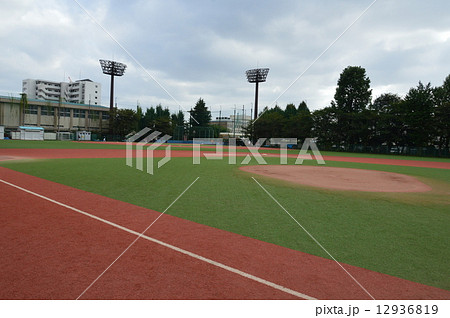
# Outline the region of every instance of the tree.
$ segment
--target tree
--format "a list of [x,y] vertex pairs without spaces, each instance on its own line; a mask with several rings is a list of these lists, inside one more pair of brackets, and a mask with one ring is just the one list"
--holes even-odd
[[196,127],[198,126],[203,127],[207,127],[209,123],[211,120],[211,113],[206,106],[205,102],[201,97],[197,102],[193,110],[192,109],[190,113],[191,115],[190,122],[192,127]]
[[285,112],[276,104],[274,107],[274,108],[269,109],[265,108],[265,113],[277,113],[283,116],[285,115]]
[[404,135],[404,128],[403,119],[404,115],[402,112],[402,98],[396,94],[390,93],[385,93],[376,98],[370,108],[371,113],[373,119],[371,120],[372,124],[370,128],[371,130],[371,144],[375,146],[380,146],[384,144],[388,147],[392,146],[394,144],[399,145],[402,141],[402,135]]
[[314,111],[312,114],[313,126],[312,131],[312,135],[317,139],[320,146],[330,148],[335,145],[337,145],[339,141],[338,136],[336,133],[337,129],[337,120],[336,109],[330,106],[319,110]]
[[158,104],[155,109],[154,107],[147,108],[145,114],[141,118],[139,125],[140,129],[147,127],[153,130],[161,132],[162,134],[166,134],[171,135],[173,132],[173,127],[170,112],[168,108],[163,108],[162,104]]
[[302,101],[299,105],[297,110],[299,111],[297,112],[303,112],[310,113],[310,111],[305,101]]
[[154,128],[155,130],[160,132],[163,134],[171,135],[173,131],[172,128],[171,123],[170,112],[168,108],[163,108],[161,104],[156,105],[155,114]]
[[173,131],[173,139],[176,140],[183,140],[185,136],[185,133],[186,125],[184,121],[184,114],[181,110],[177,113],[171,115],[171,123]]
[[413,153],[407,149],[416,146],[417,154],[421,155],[425,147],[439,150],[439,155],[449,155],[450,147],[450,75],[448,75],[441,86],[433,88],[430,83],[424,85],[421,81],[417,86],[410,89],[404,98],[392,93],[385,93],[378,97],[370,104],[371,91],[370,86],[370,81],[362,67],[349,67],[342,72],[337,85],[335,97],[330,106],[313,112],[313,136],[318,138],[319,144],[323,147],[329,147],[354,151],[353,145],[371,146],[372,150],[384,151],[388,150],[393,146],[398,146],[401,153]]
[[135,110],[129,109],[119,109],[115,108],[113,111],[113,116],[112,120],[113,126],[113,130],[112,131],[114,135],[118,135],[123,138],[128,134],[132,132],[137,130],[138,126],[138,118]]
[[144,116],[142,108],[138,104],[137,106],[136,114],[138,121],[138,129],[139,131],[145,127],[144,118]]
[[154,108],[152,107],[148,108],[147,108],[142,120],[143,120],[143,127],[147,127],[153,129],[154,129],[154,122],[156,118],[156,112]]
[[154,107],[147,108],[145,113],[142,117],[141,121],[142,128],[147,127],[153,130],[161,132],[162,134],[166,134],[171,135],[173,131],[171,119],[170,112],[168,108],[163,108],[161,104],[158,104],[155,109]]
[[372,90],[370,88],[370,80],[366,74],[365,69],[359,66],[349,66],[343,70],[337,83],[336,93],[335,93],[334,97],[337,109],[345,113],[360,112],[366,109],[370,102]]
[[180,126],[184,126],[184,114],[181,110],[176,114],[172,114],[171,117],[172,125],[173,127]]
[[295,106],[291,104],[286,106],[286,110],[285,113],[289,112],[290,113],[287,117],[283,130],[283,136],[290,138],[297,138],[299,142],[300,142],[306,138],[311,137],[311,133],[313,125],[313,120],[310,112],[307,106],[306,102],[302,101],[297,109],[295,109]]
[[284,112],[286,117],[288,118],[297,115],[297,110],[294,104],[293,105],[292,103],[287,105]]
[[340,135],[341,139],[339,143],[343,143],[347,149],[351,145],[368,143],[367,135],[360,135],[369,129],[366,111],[371,99],[370,80],[366,74],[365,69],[359,66],[349,66],[344,69],[339,78],[337,84],[336,92],[331,106],[335,109],[337,117],[337,131]]
[[407,134],[407,144],[411,146],[417,146],[422,147],[430,145],[432,137],[435,133],[433,125],[433,114],[434,102],[433,91],[430,83],[423,85],[420,81],[416,88],[411,88],[404,99],[405,122]]
[[313,121],[309,110],[305,102],[300,111],[296,109],[295,105],[291,104],[287,105],[284,111],[277,105],[271,109],[265,108],[263,112],[257,120],[252,123],[246,131],[254,131],[256,138],[296,138],[300,141],[310,136],[313,125]]
[[394,104],[398,104],[402,100],[401,97],[396,94],[390,93],[385,93],[376,98],[372,104],[370,105],[370,109],[375,111],[378,113],[389,113],[391,110]]
[[256,137],[255,139],[260,138],[274,138],[287,137],[282,135],[285,124],[285,119],[283,111],[280,112],[276,109],[270,109],[259,116],[257,120],[253,123],[254,133]]
[[448,75],[444,81],[443,85],[434,89],[433,93],[435,100],[434,123],[435,130],[436,134],[436,144],[440,150],[450,151],[450,75]]

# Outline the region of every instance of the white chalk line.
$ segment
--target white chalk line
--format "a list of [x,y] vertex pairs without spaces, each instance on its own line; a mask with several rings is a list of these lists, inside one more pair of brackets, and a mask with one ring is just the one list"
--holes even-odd
[[124,231],[165,247],[196,259],[246,278],[260,283],[299,298],[310,300],[316,300],[316,298],[296,291],[278,284],[272,282],[237,269],[213,260],[164,242],[140,233],[122,226],[89,213],[63,203],[47,197],[4,180],[0,179],[1,182],[8,185],[25,192],[63,207],[96,220],[104,223]]

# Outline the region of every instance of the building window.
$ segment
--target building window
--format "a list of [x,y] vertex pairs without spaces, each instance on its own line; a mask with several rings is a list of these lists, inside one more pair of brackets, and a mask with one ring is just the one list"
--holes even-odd
[[41,106],[41,115],[46,116],[54,116],[54,107],[50,106]]
[[27,105],[25,109],[25,114],[37,114],[38,112],[38,106],[34,105]]
[[70,117],[70,109],[68,108],[60,108],[59,113],[60,117]]
[[84,118],[85,116],[85,110],[78,109],[74,109],[73,112],[73,117],[76,118]]
[[98,120],[99,118],[99,112],[97,111],[90,111],[89,114],[89,118],[94,120]]
[[107,112],[102,112],[102,119],[104,120],[108,120],[109,118],[109,113]]

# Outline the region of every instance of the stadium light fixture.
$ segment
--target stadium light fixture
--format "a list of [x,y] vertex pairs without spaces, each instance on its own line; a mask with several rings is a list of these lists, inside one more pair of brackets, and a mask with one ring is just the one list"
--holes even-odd
[[119,62],[108,60],[99,59],[103,72],[103,73],[111,76],[110,100],[110,109],[112,112],[114,105],[114,76],[123,76],[127,65],[124,64]]
[[259,68],[255,69],[251,69],[246,71],[246,73],[247,79],[249,83],[254,83],[256,84],[255,95],[254,119],[256,120],[256,119],[258,115],[258,84],[262,82],[265,82],[269,71],[269,68]]

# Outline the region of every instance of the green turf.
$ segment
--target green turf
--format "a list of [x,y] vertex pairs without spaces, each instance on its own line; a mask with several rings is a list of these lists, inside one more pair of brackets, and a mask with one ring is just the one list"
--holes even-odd
[[[255,177],[337,260],[354,265],[418,282],[450,290],[449,252],[450,239],[450,170],[337,162],[328,162],[327,166],[360,168],[398,172],[415,176],[437,188],[434,192],[397,194],[336,191],[300,186],[262,177]],[[125,165],[125,159],[82,159],[40,160],[32,162],[2,162],[3,166],[67,185],[160,211],[165,210],[180,193],[199,176],[200,178],[187,193],[168,210],[168,214],[290,248],[329,258],[327,254],[255,183],[250,174],[237,170],[238,166],[227,164],[227,160],[201,160],[201,165],[192,165],[192,158],[173,158],[167,164],[150,175]],[[265,158],[270,164],[276,164],[280,161],[275,158]]]

